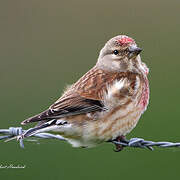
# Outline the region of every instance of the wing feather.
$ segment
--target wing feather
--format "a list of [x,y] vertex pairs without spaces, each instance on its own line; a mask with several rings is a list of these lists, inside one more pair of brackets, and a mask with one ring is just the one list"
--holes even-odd
[[69,96],[60,100],[51,106],[50,108],[43,112],[37,115],[27,119],[22,122],[22,124],[26,124],[32,122],[43,121],[45,120],[50,121],[48,120],[63,118],[63,117],[77,115],[92,112],[96,111],[100,111],[104,110],[104,106],[102,102],[98,100],[87,99],[82,97],[79,95],[78,95],[75,97],[70,97],[73,95],[69,95]]

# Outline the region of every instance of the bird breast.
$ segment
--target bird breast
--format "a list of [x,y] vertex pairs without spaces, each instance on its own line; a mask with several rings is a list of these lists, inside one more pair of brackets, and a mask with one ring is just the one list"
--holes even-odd
[[108,89],[104,96],[104,103],[108,110],[107,112],[102,112],[100,116],[98,121],[96,121],[96,136],[106,140],[113,139],[120,135],[125,135],[131,131],[136,125],[141,115],[144,111],[148,103],[149,95],[148,81],[146,81],[137,75],[134,83],[132,83],[132,81],[127,78],[122,79],[118,81],[114,81],[113,84],[108,86],[107,89]]

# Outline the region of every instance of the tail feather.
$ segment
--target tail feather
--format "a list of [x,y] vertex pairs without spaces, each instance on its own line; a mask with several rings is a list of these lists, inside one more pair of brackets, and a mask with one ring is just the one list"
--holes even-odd
[[47,109],[49,110],[46,110],[39,114],[29,118],[21,122],[22,125],[26,125],[28,123],[41,121],[46,120],[52,120],[52,118],[48,118],[51,114],[51,110]]
[[48,131],[54,129],[52,128],[56,128],[63,125],[67,124],[67,122],[66,121],[58,120],[55,119],[47,122],[45,122],[45,123],[38,126],[36,126],[32,128],[31,128],[26,131],[21,135],[17,138],[19,139],[22,138],[29,137],[38,133]]

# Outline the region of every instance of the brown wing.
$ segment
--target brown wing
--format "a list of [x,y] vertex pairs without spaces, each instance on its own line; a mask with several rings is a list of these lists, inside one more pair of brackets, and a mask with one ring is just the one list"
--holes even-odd
[[35,116],[23,121],[21,124],[25,124],[27,123],[48,120],[63,118],[63,117],[81,114],[88,113],[88,112],[101,111],[103,110],[103,106],[102,102],[98,100],[88,99],[82,97],[78,94],[76,93],[72,93],[74,94],[69,94],[69,95],[61,99],[50,107],[50,108],[43,112]]
[[97,111],[101,111],[105,110],[105,108],[103,104],[103,95],[107,90],[107,85],[112,83],[115,79],[117,80],[127,76],[127,74],[121,73],[109,73],[102,70],[98,69],[95,67],[88,72],[78,81],[67,90],[60,99],[59,99],[45,111],[35,116],[23,121],[22,124],[31,123],[29,122],[45,121],[62,118],[68,116],[76,115],[81,114]]
[[[93,78],[97,75],[98,77],[101,73],[92,69],[80,79],[77,83],[73,85],[65,92],[61,98],[57,100],[54,104],[50,106],[50,108],[39,114],[25,120],[20,124],[25,124],[33,122],[44,121],[61,118],[63,117],[81,114],[97,111],[101,111],[104,110],[104,107],[100,97],[98,97],[96,93],[92,94],[93,90],[91,93],[90,89],[95,88],[97,87],[93,85],[96,84],[96,79]],[[88,92],[85,86],[89,85]],[[95,82],[91,85],[88,83],[94,81]],[[90,79],[87,82],[87,77]],[[88,73],[90,76],[88,77]],[[81,91],[82,88],[82,93]]]

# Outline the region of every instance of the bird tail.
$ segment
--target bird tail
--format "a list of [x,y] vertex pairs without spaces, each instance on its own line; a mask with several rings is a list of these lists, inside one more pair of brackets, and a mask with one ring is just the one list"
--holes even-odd
[[18,140],[23,139],[27,137],[29,137],[35,135],[35,134],[49,131],[54,130],[60,127],[61,126],[68,124],[67,122],[63,120],[58,120],[54,119],[52,120],[51,120],[47,122],[48,121],[39,124],[39,125],[36,126],[27,130],[23,131],[23,133],[12,137],[8,137],[5,141],[6,142],[16,139]]
[[17,138],[19,139],[20,138],[24,138],[32,136],[38,133],[44,132],[48,131],[53,130],[63,125],[67,124],[67,122],[66,121],[53,119],[54,120],[51,120],[40,125],[34,127],[27,130],[21,135]]

